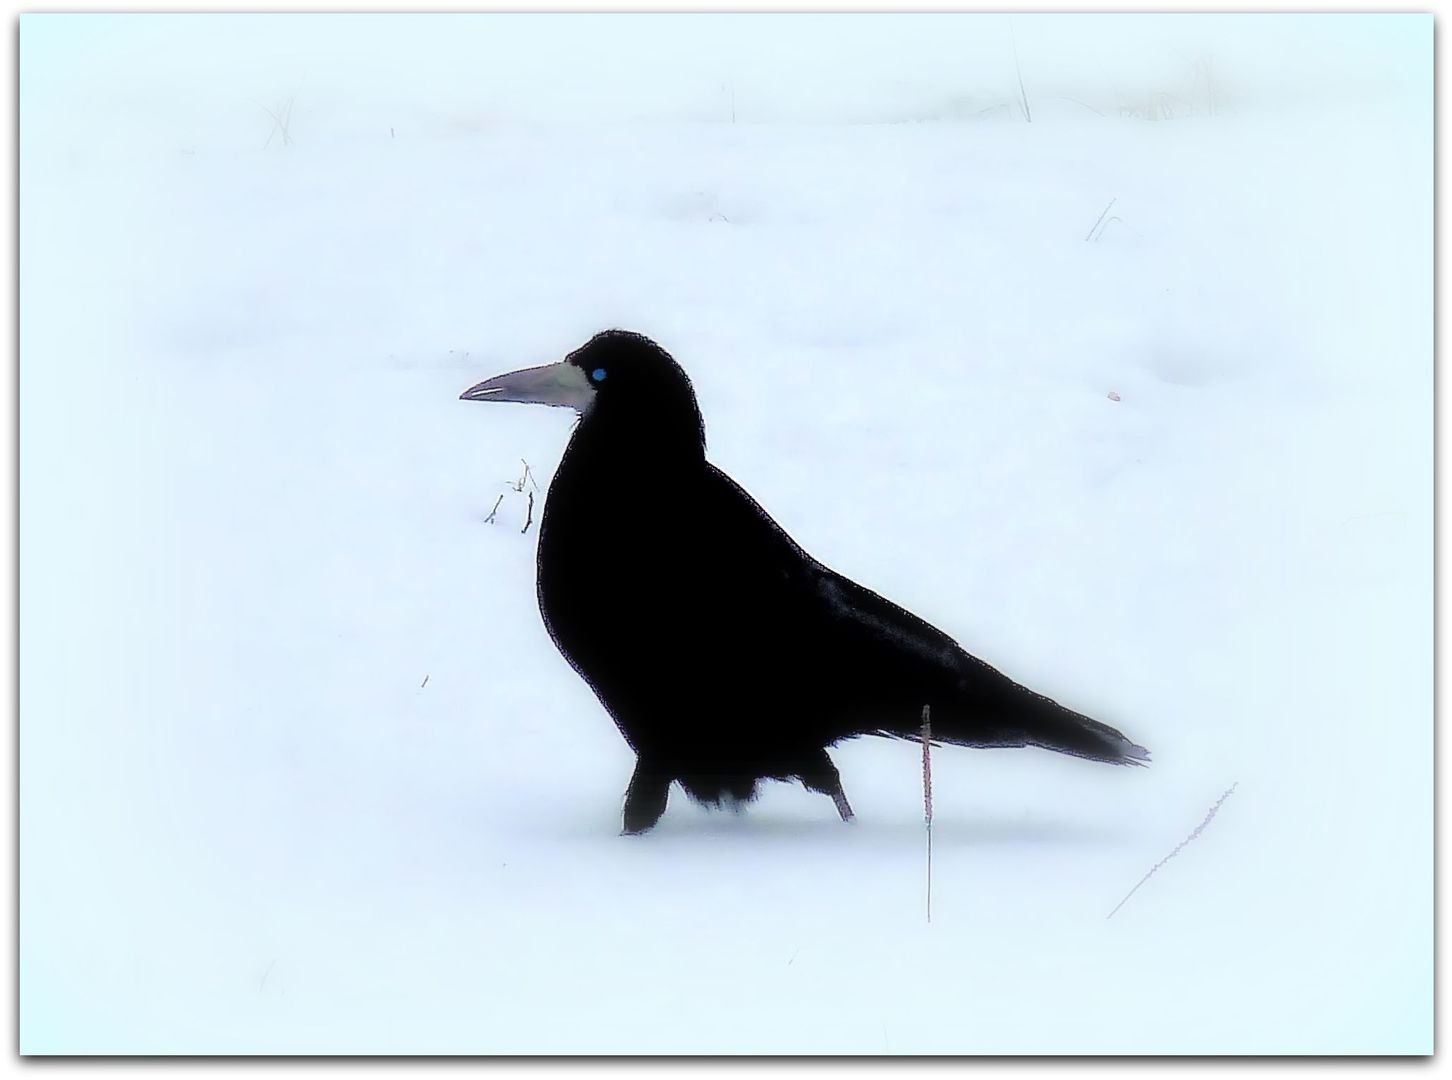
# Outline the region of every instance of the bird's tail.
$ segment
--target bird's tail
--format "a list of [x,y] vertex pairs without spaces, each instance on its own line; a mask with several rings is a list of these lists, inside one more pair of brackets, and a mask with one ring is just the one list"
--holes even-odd
[[[1070,709],[1013,683],[1012,693],[997,696],[995,701],[951,702],[929,708],[930,739],[934,742],[977,747],[1012,747],[1035,746],[1092,760],[1114,764],[1144,766],[1150,763],[1150,752],[1114,728]],[[879,732],[897,738],[921,738],[922,730],[920,725]]]
[[1031,711],[1025,726],[1026,744],[1107,763],[1142,766],[1149,764],[1150,754],[1146,748],[1134,742],[1116,729],[1044,698],[1042,707]]

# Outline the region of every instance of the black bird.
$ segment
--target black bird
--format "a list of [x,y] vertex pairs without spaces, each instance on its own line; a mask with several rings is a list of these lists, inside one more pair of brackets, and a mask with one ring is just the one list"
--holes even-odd
[[762,779],[799,780],[810,790],[829,795],[844,821],[853,815],[827,747],[858,735],[919,738],[924,707],[929,707],[933,741],[976,747],[1036,746],[1113,764],[1143,764],[1150,754],[1118,731],[1029,690],[969,654],[939,629],[812,559],[736,482],[706,460],[703,420],[687,374],[665,350],[642,334],[609,329],[554,364],[501,374],[462,393],[462,400],[538,403],[575,408],[580,417],[548,491],[538,537],[537,595],[544,622],[560,652],[595,692],[638,758],[624,799],[624,832],[644,833],[662,817],[673,780],[695,801],[709,805],[752,800]]

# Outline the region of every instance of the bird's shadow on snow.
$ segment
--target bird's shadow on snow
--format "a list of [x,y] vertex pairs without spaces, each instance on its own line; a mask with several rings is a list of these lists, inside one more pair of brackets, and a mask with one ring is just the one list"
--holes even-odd
[[[828,844],[845,848],[923,845],[926,836],[923,820],[866,820],[860,816],[848,824],[835,819],[791,817],[766,813],[690,810],[668,813],[655,828],[640,836],[627,836],[601,828],[598,822],[558,823],[577,839],[586,833],[599,838],[611,838],[628,845],[665,845],[748,842],[756,844],[798,843],[808,841],[818,846]],[[935,848],[1029,845],[1088,845],[1111,844],[1131,839],[1130,834],[1104,825],[1033,817],[991,818],[940,816],[933,821],[932,838]]]

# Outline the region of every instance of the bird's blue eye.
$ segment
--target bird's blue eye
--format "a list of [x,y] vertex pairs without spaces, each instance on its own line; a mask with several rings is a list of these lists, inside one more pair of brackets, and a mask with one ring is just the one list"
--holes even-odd
[[603,368],[596,368],[591,372],[590,377],[594,382],[602,382],[606,379],[607,371]]

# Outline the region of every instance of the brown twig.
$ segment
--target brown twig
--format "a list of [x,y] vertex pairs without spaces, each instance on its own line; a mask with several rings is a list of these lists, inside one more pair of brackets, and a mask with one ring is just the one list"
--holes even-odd
[[1173,850],[1163,859],[1152,867],[1109,914],[1106,919],[1113,917],[1145,882],[1157,871],[1191,842],[1198,837],[1214,817],[1220,807],[1238,786],[1238,781],[1226,790],[1209,810],[1202,822]]
[[527,516],[526,521],[521,531],[522,534],[527,532],[532,522],[532,517],[534,502],[534,493],[530,492],[528,498]]
[[926,841],[926,912],[927,922],[931,923],[932,871],[932,824],[933,810],[932,803],[930,706],[924,705],[922,713],[922,770],[924,801]]
[[425,688],[429,680],[429,676],[430,675],[426,674],[420,686],[420,689]]
[[484,519],[484,523],[493,523],[500,505],[504,496],[500,493],[493,508],[487,517]]
[[510,485],[515,492],[523,492],[525,488],[526,483],[530,484],[537,492],[539,489],[538,485],[532,476],[532,472],[527,462],[523,459],[521,459],[524,469],[522,474],[518,479],[510,482]]

